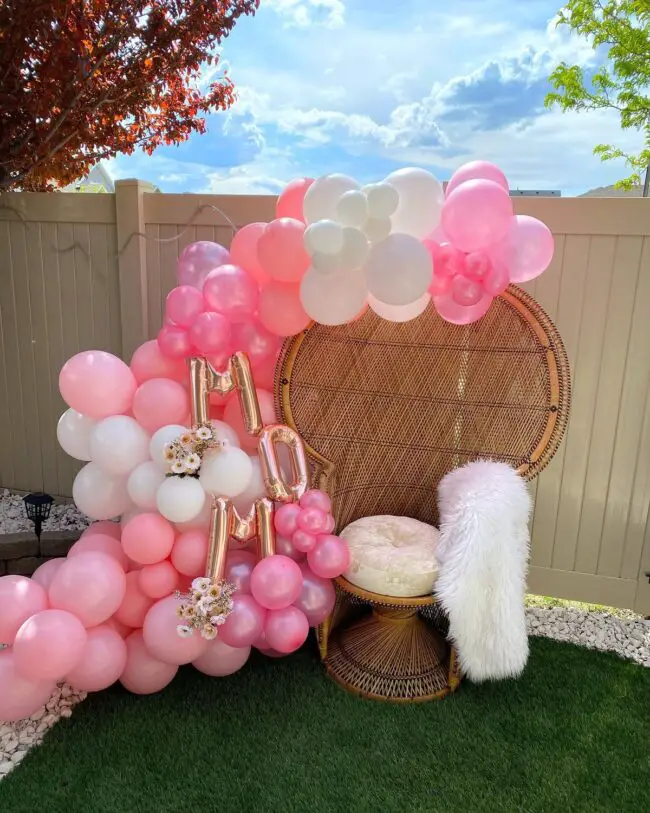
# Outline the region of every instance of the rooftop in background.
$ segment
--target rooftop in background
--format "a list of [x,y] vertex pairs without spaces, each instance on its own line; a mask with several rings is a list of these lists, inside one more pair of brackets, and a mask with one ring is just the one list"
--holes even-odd
[[528,190],[510,189],[510,196],[520,196],[543,197],[561,197],[562,193],[560,190]]
[[601,187],[593,189],[579,196],[582,197],[596,197],[609,198],[632,197],[642,197],[642,186],[640,185],[635,186],[630,190],[628,191],[616,188],[615,186],[611,185],[612,186]]

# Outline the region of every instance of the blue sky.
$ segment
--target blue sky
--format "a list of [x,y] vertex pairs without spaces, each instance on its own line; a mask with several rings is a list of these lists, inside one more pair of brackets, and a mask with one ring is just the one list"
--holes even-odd
[[569,114],[543,110],[549,72],[561,59],[593,68],[594,55],[587,43],[571,38],[553,22],[561,0],[277,0],[262,0],[256,17],[242,19],[223,46],[222,58],[238,88],[239,99],[229,112],[208,117],[208,133],[194,136],[180,147],[163,147],[150,156],[140,153],[111,160],[108,167],[114,177],[137,177],[156,183],[165,192],[238,193],[277,193],[291,178],[345,171],[363,182],[379,180],[400,166],[424,166],[444,181],[463,162],[481,157],[502,166],[513,188],[561,189],[567,196],[613,182],[627,174],[621,165],[603,164],[591,154],[595,142],[612,141],[634,151],[637,139],[633,133],[621,133],[616,116],[605,113]]

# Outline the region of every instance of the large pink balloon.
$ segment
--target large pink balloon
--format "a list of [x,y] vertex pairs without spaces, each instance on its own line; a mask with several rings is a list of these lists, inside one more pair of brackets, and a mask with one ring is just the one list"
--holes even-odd
[[232,346],[234,350],[246,353],[252,366],[272,358],[274,362],[281,345],[280,338],[266,329],[257,319],[248,319],[232,326]]
[[292,559],[278,555],[265,558],[258,563],[252,573],[250,586],[252,595],[259,604],[267,609],[280,609],[288,606],[294,602],[300,593],[302,582],[302,574],[299,566]]
[[278,198],[276,205],[276,218],[291,218],[305,223],[303,211],[303,206],[305,195],[310,186],[314,183],[314,179],[310,178],[301,178],[291,181],[285,188]]
[[243,550],[234,550],[227,556],[225,579],[233,584],[237,587],[238,595],[246,594],[250,594],[250,581],[252,572],[257,563],[257,558],[253,553]]
[[233,608],[226,621],[219,629],[218,634],[222,641],[232,647],[243,647],[250,646],[258,637],[263,630],[267,611],[250,595],[236,593],[233,597]]
[[145,695],[157,692],[166,687],[174,679],[179,666],[162,662],[151,655],[144,643],[142,630],[136,630],[126,638],[127,656],[125,667],[120,677],[120,681],[127,690],[140,695]]
[[350,566],[350,554],[348,546],[344,540],[334,535],[324,535],[319,537],[316,547],[307,553],[308,563],[315,575],[325,578],[334,578],[340,576]]
[[287,283],[299,283],[312,262],[304,246],[305,223],[291,218],[280,218],[268,223],[258,241],[258,258],[263,269],[272,279]]
[[108,352],[91,350],[78,353],[65,363],[59,375],[59,386],[62,397],[69,406],[86,416],[97,419],[124,413],[130,409],[137,384],[131,369],[121,360]]
[[[243,449],[250,453],[257,451],[259,441],[257,437],[249,435],[245,429],[240,403],[238,398],[232,398],[226,404],[224,412],[224,421],[236,431]],[[257,394],[262,416],[263,425],[276,423],[274,395],[262,389],[258,389]]]
[[275,513],[274,520],[275,528],[277,532],[286,537],[291,538],[298,528],[298,519],[301,513],[301,506],[293,503],[288,503],[279,507]]
[[177,614],[177,610],[180,605],[179,601],[173,595],[158,601],[148,610],[143,626],[143,638],[146,646],[152,656],[166,663],[180,665],[188,663],[196,659],[207,647],[208,641],[195,631],[192,635],[185,638],[178,635],[177,626],[182,623]]
[[270,610],[267,615],[264,630],[267,641],[271,648],[281,653],[288,654],[300,648],[306,640],[309,632],[309,622],[304,613],[295,606],[290,606],[282,609]]
[[237,648],[227,645],[219,636],[210,643],[206,649],[192,664],[196,669],[204,674],[215,677],[221,677],[233,674],[241,669],[250,657],[251,646]]
[[255,279],[249,273],[239,266],[230,264],[221,266],[210,273],[206,279],[203,290],[203,294],[209,309],[225,316],[231,323],[243,321],[252,317],[256,310],[259,293],[259,287]]
[[120,606],[124,598],[126,590],[126,575],[117,560],[108,554],[96,551],[85,551],[68,559],[58,570],[53,579],[49,589],[49,600],[52,607],[72,613],[87,627],[92,627],[102,623],[112,616]]
[[145,595],[154,599],[159,599],[168,596],[176,589],[179,579],[179,575],[169,560],[165,560],[154,564],[146,565],[139,571],[139,584],[140,588]]
[[7,575],[0,578],[0,643],[11,645],[21,625],[32,616],[48,608],[48,600],[46,592],[40,584],[33,580],[19,575]]
[[56,682],[52,680],[29,680],[18,673],[15,667],[15,658],[11,649],[0,650],[0,722],[13,722],[28,717],[38,710],[48,701],[56,686]]
[[123,569],[126,572],[129,566],[129,559],[123,549],[120,539],[110,535],[102,533],[94,533],[82,537],[76,542],[73,545],[68,553],[68,558],[73,558],[83,552],[94,551],[104,553],[114,558]]
[[306,616],[310,626],[316,626],[322,623],[331,613],[334,607],[336,599],[336,593],[333,582],[329,579],[324,579],[315,575],[307,564],[303,564],[301,568],[303,576],[303,582],[301,592],[298,598],[293,605],[301,610]]
[[446,187],[446,196],[448,196],[460,185],[470,180],[476,180],[480,179],[492,181],[500,186],[507,192],[509,192],[509,186],[505,175],[495,164],[485,161],[478,160],[466,163],[459,168],[452,176]]
[[134,570],[126,574],[126,590],[124,598],[120,606],[112,618],[120,624],[130,628],[135,628],[142,627],[145,618],[148,611],[153,604],[154,600],[145,595],[141,590],[139,586],[139,571]]
[[198,241],[185,247],[178,258],[177,273],[178,284],[182,286],[191,286],[201,290],[207,276],[213,269],[230,261],[230,255],[227,249],[217,243],[209,241]]
[[186,328],[190,327],[193,322],[199,314],[206,310],[204,298],[200,290],[190,285],[180,285],[170,291],[166,297],[165,310],[165,314],[166,318],[176,325]]
[[89,535],[93,535],[97,534],[113,536],[115,539],[120,540],[121,536],[121,528],[120,523],[108,520],[94,522],[82,532],[80,538],[84,538]]
[[193,346],[188,331],[184,328],[175,325],[165,324],[158,333],[157,342],[161,355],[165,358],[172,360],[177,360],[185,359],[191,356],[193,351]]
[[261,288],[258,310],[258,317],[263,326],[272,333],[279,336],[288,336],[295,335],[310,325],[311,319],[304,310],[300,298],[300,289],[298,285],[273,281]]
[[162,354],[157,339],[152,339],[142,344],[133,354],[130,366],[138,384],[142,384],[146,380],[157,378],[168,378],[182,383],[189,382],[189,373],[186,363],[181,359],[168,358]]
[[485,293],[480,301],[471,306],[465,306],[457,304],[449,293],[434,298],[434,305],[439,315],[447,321],[459,325],[464,325],[472,323],[483,317],[487,312],[493,301],[493,297],[489,294]]
[[170,379],[158,378],[148,380],[139,386],[135,393],[133,401],[133,411],[135,418],[146,431],[152,434],[164,426],[182,424],[189,413],[190,407],[189,394],[182,384]]
[[200,353],[209,355],[218,353],[228,347],[230,342],[230,325],[225,316],[214,312],[206,312],[199,315],[190,329],[189,333],[190,339]]
[[90,692],[103,690],[117,681],[122,673],[126,664],[127,656],[127,647],[121,635],[109,625],[101,625],[87,630],[87,641],[80,662],[65,677],[65,681],[77,690]]
[[546,270],[552,261],[554,250],[554,238],[549,228],[541,221],[533,217],[525,215],[517,215],[512,223],[509,231],[503,241],[490,249],[490,255],[496,265],[502,264],[508,269],[510,281],[516,283],[526,282],[538,276]]
[[497,183],[487,180],[469,180],[457,187],[447,198],[442,210],[442,225],[450,240],[455,247],[465,252],[480,251],[500,241],[507,233],[511,225],[513,214],[512,200],[506,191]]
[[176,570],[183,575],[193,578],[197,577],[205,571],[208,547],[208,540],[207,535],[204,531],[196,529],[187,531],[179,535],[174,543],[171,555],[171,561]]
[[127,556],[135,562],[145,565],[160,562],[170,556],[174,543],[175,535],[173,525],[157,513],[142,513],[132,518],[123,528],[122,545]]
[[36,582],[47,592],[54,576],[62,564],[66,561],[66,557],[60,557],[48,560],[38,567],[34,572],[31,577],[34,582]]
[[230,251],[232,262],[246,270],[260,284],[267,282],[269,277],[260,264],[258,257],[258,242],[267,224],[262,222],[256,222],[244,226],[235,233],[231,244]]
[[13,650],[16,670],[23,676],[31,680],[58,680],[62,678],[80,662],[88,635],[82,623],[75,615],[60,609],[46,609],[32,616],[20,628],[14,641]]

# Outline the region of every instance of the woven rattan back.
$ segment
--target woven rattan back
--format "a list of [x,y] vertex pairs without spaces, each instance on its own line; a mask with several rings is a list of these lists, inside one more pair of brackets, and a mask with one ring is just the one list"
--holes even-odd
[[437,525],[436,490],[440,478],[452,469],[476,458],[500,460],[515,466],[526,479],[532,479],[548,463],[558,447],[566,427],[570,401],[570,379],[566,354],[558,331],[539,305],[521,290],[512,286],[479,322],[469,326],[456,326],[442,320],[430,306],[419,318],[404,324],[389,323],[369,311],[355,323],[339,327],[313,326],[284,344],[276,379],[276,403],[281,420],[301,433],[314,468],[314,481],[330,492],[339,529],[359,517],[378,514],[406,515]]

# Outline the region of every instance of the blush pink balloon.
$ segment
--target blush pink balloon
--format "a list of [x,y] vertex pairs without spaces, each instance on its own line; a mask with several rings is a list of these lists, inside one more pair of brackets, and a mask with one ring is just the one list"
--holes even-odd
[[264,628],[267,611],[250,595],[236,593],[233,597],[233,608],[225,622],[219,629],[218,636],[225,643],[233,647],[243,647],[250,646],[258,637]]
[[458,249],[467,253],[483,250],[503,239],[510,228],[514,216],[512,200],[507,192],[497,183],[487,180],[469,180],[457,187],[447,198],[442,210],[442,224],[452,243]]
[[231,261],[230,254],[227,249],[217,243],[210,241],[197,241],[185,247],[178,258],[177,271],[177,278],[179,286],[192,286],[200,291],[208,274],[215,268]]
[[301,567],[303,578],[301,593],[293,605],[301,610],[306,616],[310,626],[317,626],[327,619],[333,611],[336,599],[336,593],[333,582],[329,579],[325,579],[315,575],[307,564]]
[[123,568],[114,557],[99,551],[82,551],[67,560],[57,571],[52,580],[48,593],[50,606],[73,614],[87,627],[92,627],[102,623],[112,616],[122,603],[126,590],[126,575]]
[[434,297],[434,304],[439,315],[447,321],[459,325],[466,325],[474,322],[483,317],[487,312],[494,298],[491,295],[485,293],[479,302],[472,306],[468,307],[457,304],[453,299],[450,294],[446,294],[439,297]]
[[75,615],[61,609],[46,609],[32,616],[20,627],[14,641],[13,650],[16,672],[30,680],[60,680],[80,661],[87,638],[87,634],[83,624]]
[[125,572],[129,569],[129,560],[123,549],[120,539],[100,532],[81,537],[78,541],[73,544],[68,553],[68,559],[72,558],[83,552],[87,552],[92,551],[105,553],[115,559]]
[[179,574],[168,559],[154,564],[146,565],[139,571],[139,579],[138,583],[141,590],[148,597],[154,599],[159,599],[168,596],[176,589],[179,579]]
[[271,279],[287,283],[299,283],[312,262],[304,246],[305,223],[291,218],[281,218],[272,221],[266,226],[259,239],[257,248],[259,261],[262,267]]
[[154,600],[145,595],[141,590],[139,586],[139,571],[135,570],[126,574],[126,589],[124,598],[120,606],[112,619],[125,626],[133,629],[142,627],[146,615],[148,611],[153,604]]
[[207,647],[208,641],[197,632],[186,638],[179,636],[176,628],[181,622],[177,615],[179,602],[173,595],[156,602],[148,611],[143,624],[143,639],[146,646],[153,657],[166,663],[177,665],[189,663],[199,657]]
[[115,616],[106,621],[102,626],[108,627],[112,629],[120,635],[124,639],[133,632],[133,628],[121,623],[116,620]]
[[239,594],[250,594],[250,581],[252,572],[257,563],[257,558],[253,553],[243,550],[235,550],[228,555],[226,565],[225,579],[235,585]]
[[298,528],[307,533],[316,536],[327,532],[328,522],[328,514],[317,508],[303,508],[298,518]]
[[136,390],[133,401],[133,409],[134,417],[146,431],[152,434],[164,426],[173,425],[182,425],[190,410],[190,401],[188,391],[179,383],[170,379],[158,378],[145,381]]
[[270,332],[256,319],[249,319],[232,325],[232,346],[234,350],[246,353],[251,364],[255,365],[272,358],[274,362],[282,342],[278,336]]
[[120,523],[108,520],[102,521],[94,522],[82,532],[80,538],[84,538],[89,535],[93,535],[97,534],[113,536],[115,539],[120,540],[121,536],[121,528]]
[[230,326],[228,320],[223,315],[213,312],[206,312],[199,315],[190,329],[189,334],[191,341],[201,354],[216,354],[230,345]]
[[81,659],[77,665],[65,676],[65,681],[78,691],[94,692],[107,688],[117,681],[122,673],[126,664],[127,656],[127,647],[121,635],[108,625],[101,625],[87,630],[87,639]]
[[138,695],[145,695],[157,692],[166,687],[174,679],[179,666],[162,662],[151,655],[144,643],[142,630],[136,630],[126,638],[127,656],[125,667],[120,677],[120,681],[127,690]]
[[[257,451],[259,440],[257,437],[248,434],[245,429],[241,408],[238,398],[232,398],[226,404],[224,411],[224,421],[235,430],[241,443],[242,448],[249,453]],[[261,412],[263,425],[268,425],[276,422],[274,398],[272,394],[266,391],[259,389],[257,394]]]
[[322,578],[334,578],[339,576],[347,570],[350,564],[350,554],[348,546],[344,540],[334,535],[324,535],[319,537],[316,547],[307,554],[307,559],[310,567],[314,574]]
[[214,677],[223,677],[233,674],[241,669],[247,663],[251,650],[251,646],[236,648],[228,645],[219,637],[210,642],[204,653],[191,663],[201,673]]
[[309,489],[304,493],[300,499],[300,507],[304,509],[309,509],[314,508],[326,514],[330,513],[332,506],[331,500],[329,496],[326,492],[319,489]]
[[317,540],[316,536],[306,531],[299,528],[292,536],[291,540],[294,548],[298,551],[306,554],[315,547]]
[[272,391],[275,384],[275,373],[277,361],[277,355],[276,354],[261,362],[253,363],[251,366],[253,378],[256,387],[267,390]]
[[305,554],[297,550],[294,546],[291,540],[281,535],[276,535],[276,553],[292,559],[297,562],[302,562],[305,558]]
[[300,221],[304,223],[303,206],[305,195],[310,186],[314,183],[314,179],[310,178],[302,178],[291,181],[285,188],[278,198],[276,205],[276,218],[291,218]]
[[56,687],[56,682],[52,680],[31,680],[20,675],[16,669],[14,655],[11,649],[0,650],[0,721],[7,722],[14,722],[28,717],[45,705]]
[[483,289],[482,284],[461,274],[453,278],[451,288],[451,297],[458,305],[465,306],[472,306],[479,302],[483,295]]
[[553,258],[554,252],[554,238],[549,228],[541,221],[533,217],[525,215],[517,215],[511,225],[508,233],[502,242],[490,248],[490,255],[496,265],[503,265],[508,269],[510,282],[521,283],[534,279],[548,268]]
[[293,503],[289,503],[280,506],[276,511],[274,517],[274,525],[277,532],[286,537],[291,538],[298,528],[298,518],[301,513],[301,509],[300,505]]
[[165,324],[159,332],[157,336],[157,342],[161,355],[165,358],[172,360],[179,360],[189,358],[192,354],[193,348],[188,331],[184,328],[175,325]]
[[189,374],[187,366],[183,359],[169,358],[163,355],[156,339],[152,339],[142,344],[134,353],[131,359],[130,366],[137,383],[141,384],[145,381],[156,378],[168,378],[182,383],[189,382]]
[[122,414],[130,409],[137,384],[131,369],[122,360],[107,352],[92,350],[78,353],[65,363],[59,375],[59,388],[64,401],[72,408],[89,418],[100,419],[113,415]]
[[32,616],[48,608],[48,598],[43,586],[32,579],[17,575],[7,575],[0,577],[0,643],[11,645],[21,625]]
[[235,233],[230,248],[232,262],[246,270],[261,285],[270,279],[259,262],[258,255],[258,242],[267,224],[262,222],[256,222],[244,226]]
[[488,180],[497,184],[507,192],[509,192],[509,186],[505,174],[494,163],[479,160],[466,163],[459,168],[452,176],[446,187],[446,196],[448,197],[457,187],[466,182],[472,180]]
[[298,285],[280,282],[274,280],[263,287],[260,293],[258,312],[258,317],[263,326],[273,334],[284,337],[294,335],[305,329],[311,323],[311,319],[304,310],[300,298]]
[[264,628],[266,639],[271,648],[283,654],[289,654],[299,649],[306,641],[309,631],[309,621],[303,612],[293,605],[280,609],[272,610],[268,612]]
[[135,562],[145,565],[160,562],[169,556],[174,545],[175,533],[172,524],[159,514],[151,513],[143,513],[134,517],[124,526],[122,536],[122,545],[127,556]]
[[171,554],[171,563],[180,574],[194,579],[205,571],[208,547],[208,538],[206,533],[198,529],[188,531],[179,535],[174,543]]
[[252,595],[261,606],[267,609],[279,609],[292,604],[299,595],[302,583],[302,574],[298,565],[290,558],[278,555],[274,555],[261,560],[253,570],[250,586]]
[[434,273],[428,292],[432,297],[439,296],[446,293],[450,290],[452,282],[452,277],[446,276],[440,276]]
[[249,319],[256,312],[259,293],[259,287],[256,281],[249,273],[239,266],[230,264],[221,266],[210,273],[206,279],[203,289],[203,295],[210,310],[214,311],[223,315],[232,323]]
[[176,325],[182,327],[187,328],[191,326],[198,315],[206,310],[204,298],[200,290],[190,285],[181,285],[171,290],[166,298],[165,309],[165,314],[166,318]]
[[66,559],[65,557],[61,557],[48,560],[37,568],[32,575],[32,580],[37,583],[47,592],[56,572]]

